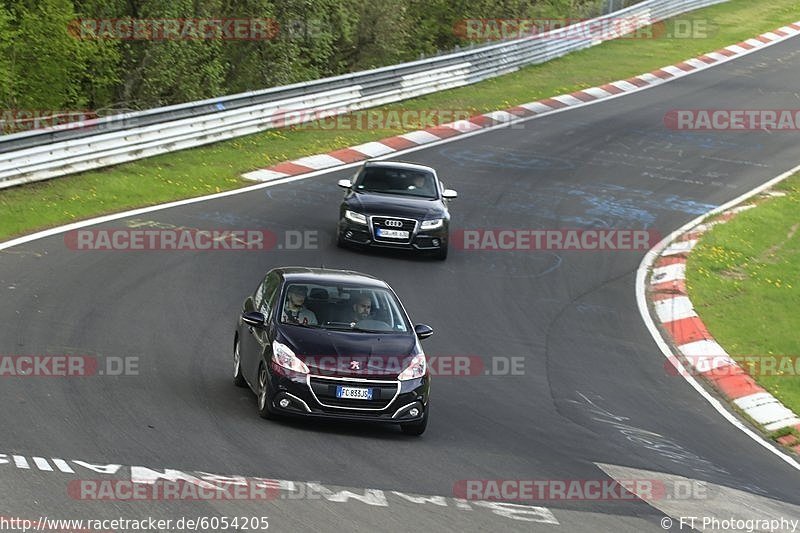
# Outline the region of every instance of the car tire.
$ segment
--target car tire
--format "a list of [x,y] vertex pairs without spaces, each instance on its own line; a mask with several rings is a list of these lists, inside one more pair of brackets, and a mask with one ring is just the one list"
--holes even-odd
[[414,436],[420,436],[425,432],[429,416],[430,404],[429,402],[425,409],[425,412],[421,421],[412,423],[404,424],[400,425],[402,432],[407,435]]
[[343,249],[347,247],[347,245],[343,238],[342,239],[342,234],[337,229],[337,236],[336,243],[338,248],[342,248]]
[[234,369],[233,378],[234,384],[238,387],[243,387],[247,386],[247,384],[242,373],[241,366],[241,360],[238,337],[234,344],[234,351],[233,355],[234,363]]
[[274,419],[275,416],[270,409],[270,389],[268,375],[268,371],[263,362],[259,368],[258,377],[258,386],[257,399],[258,413],[261,418],[268,419]]

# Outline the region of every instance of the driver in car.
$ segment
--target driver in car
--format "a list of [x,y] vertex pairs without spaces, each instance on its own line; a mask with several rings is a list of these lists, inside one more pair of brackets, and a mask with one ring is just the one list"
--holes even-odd
[[371,315],[371,309],[372,303],[368,294],[360,294],[355,300],[352,306],[352,322],[358,322],[362,320],[368,320]]
[[304,306],[307,290],[306,286],[299,285],[291,285],[288,290],[286,299],[282,311],[282,322],[289,323],[307,325],[318,325],[317,317],[314,312],[308,309]]

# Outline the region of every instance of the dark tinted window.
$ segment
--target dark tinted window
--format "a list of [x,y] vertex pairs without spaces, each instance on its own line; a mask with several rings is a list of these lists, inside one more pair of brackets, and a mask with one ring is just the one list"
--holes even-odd
[[414,169],[383,167],[366,167],[361,172],[356,180],[355,190],[362,192],[372,192],[403,195],[433,199],[437,197],[435,178],[433,174],[427,171]]

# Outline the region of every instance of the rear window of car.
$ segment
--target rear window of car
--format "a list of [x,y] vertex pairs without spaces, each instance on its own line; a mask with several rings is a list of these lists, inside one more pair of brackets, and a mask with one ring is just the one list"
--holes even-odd
[[437,198],[435,176],[430,172],[417,169],[382,167],[366,167],[360,173],[356,180],[355,189],[360,192],[370,192],[401,195],[433,199]]

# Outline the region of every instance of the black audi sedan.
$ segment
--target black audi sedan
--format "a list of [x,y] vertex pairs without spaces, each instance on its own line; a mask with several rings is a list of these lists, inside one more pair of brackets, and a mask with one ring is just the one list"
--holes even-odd
[[413,326],[397,296],[387,283],[368,275],[351,271],[297,267],[286,267],[270,270],[253,293],[245,299],[237,324],[233,347],[233,377],[236,385],[250,387],[257,395],[258,414],[267,419],[282,415],[398,424],[405,434],[422,435],[428,423],[430,376],[425,355],[419,341],[433,334],[431,327],[420,324]]
[[338,246],[369,246],[410,249],[428,253],[439,259],[446,259],[448,251],[449,227],[450,217],[446,201],[457,197],[456,191],[444,188],[433,168],[416,164],[391,161],[368,161],[361,167],[352,180],[342,179],[337,184],[347,190],[341,204],[337,235]]

